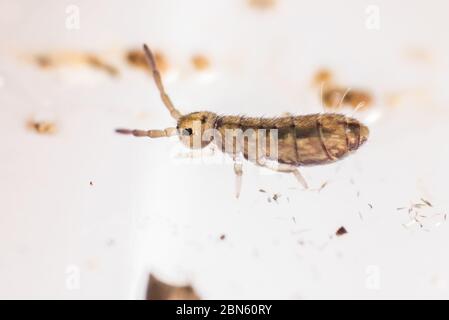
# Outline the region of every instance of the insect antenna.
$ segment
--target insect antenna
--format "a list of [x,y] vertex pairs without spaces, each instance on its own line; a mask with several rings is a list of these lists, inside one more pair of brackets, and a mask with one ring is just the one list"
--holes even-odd
[[119,128],[121,129],[116,129],[115,131],[120,134],[132,135],[136,137],[148,137],[153,138],[170,137],[176,135],[177,135],[177,129],[175,128],[167,128],[163,130],[137,130],[125,129]]
[[160,73],[156,65],[154,57],[151,51],[145,43],[143,48],[147,62],[152,72],[153,78],[160,93],[161,99],[173,118],[177,121],[182,115],[175,107],[169,97],[165,91],[164,87],[162,82]]

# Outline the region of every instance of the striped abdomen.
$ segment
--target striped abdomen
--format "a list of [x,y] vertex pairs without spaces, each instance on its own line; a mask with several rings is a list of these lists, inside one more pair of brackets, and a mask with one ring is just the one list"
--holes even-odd
[[[216,120],[215,127],[221,135],[215,138],[215,143],[221,147],[223,151],[233,154],[242,152],[245,158],[255,162],[259,159],[264,158],[282,163],[298,166],[323,164],[335,161],[358,149],[367,139],[369,134],[368,128],[355,119],[338,114],[315,114],[302,116],[290,116],[278,118],[253,118],[233,116],[226,116],[220,117]],[[277,129],[277,154],[272,152],[269,135],[271,129]],[[246,138],[242,140],[236,137],[229,138],[229,131],[242,132]],[[256,156],[251,148],[250,141],[256,141]],[[266,138],[264,143],[259,143],[264,134]]]

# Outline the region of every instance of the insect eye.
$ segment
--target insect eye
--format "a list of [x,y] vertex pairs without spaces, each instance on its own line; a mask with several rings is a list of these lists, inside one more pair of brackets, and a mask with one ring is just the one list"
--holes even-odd
[[190,128],[185,128],[187,129],[183,129],[182,134],[184,136],[191,136],[193,134],[193,130]]

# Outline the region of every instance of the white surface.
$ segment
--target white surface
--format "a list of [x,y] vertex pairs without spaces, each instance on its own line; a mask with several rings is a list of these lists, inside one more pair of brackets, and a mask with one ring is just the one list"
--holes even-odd
[[[449,289],[448,223],[426,220],[428,233],[414,226],[403,228],[409,220],[406,212],[395,210],[425,197],[435,205],[427,214],[448,213],[449,203],[447,192],[449,153],[447,146],[449,54],[447,38],[449,4],[443,1],[364,1],[318,1],[310,2],[279,0],[274,10],[256,11],[243,1],[132,1],[124,7],[119,1],[0,1],[0,148],[0,298],[142,298],[149,270],[165,280],[176,283],[191,282],[203,298],[448,298]],[[129,69],[119,57],[122,50],[140,46],[143,41],[164,52],[173,68],[166,77],[168,91],[183,113],[203,109],[226,114],[275,115],[285,112],[302,114],[322,111],[315,91],[310,88],[310,79],[319,66],[329,66],[343,84],[369,88],[375,95],[376,104],[369,112],[356,114],[370,124],[371,138],[361,151],[335,165],[302,169],[312,188],[331,180],[321,192],[302,191],[291,176],[268,174],[245,164],[241,200],[234,199],[234,177],[231,164],[182,164],[170,155],[176,153],[177,140],[146,140],[114,135],[115,127],[162,128],[174,124],[162,105],[151,79],[138,70]],[[123,72],[117,80],[96,71],[73,69],[42,71],[19,57],[27,54],[56,50],[90,50],[107,56]],[[27,120],[32,116],[55,120],[60,131],[52,136],[38,135],[24,128]],[[193,71],[188,60],[196,51],[208,55],[213,65],[206,75]],[[66,5],[75,3],[80,9],[80,30],[65,29]],[[365,27],[367,5],[380,6],[380,30],[370,30]],[[279,203],[269,202],[259,188],[282,194]],[[387,95],[401,93],[399,106],[386,106]],[[330,238],[341,225],[350,232],[341,238]],[[425,59],[413,58],[409,51],[424,52]]]

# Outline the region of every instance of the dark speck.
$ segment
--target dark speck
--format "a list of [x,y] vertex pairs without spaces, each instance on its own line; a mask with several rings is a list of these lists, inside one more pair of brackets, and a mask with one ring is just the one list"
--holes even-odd
[[344,228],[346,227],[341,226],[343,227],[341,227],[337,230],[335,234],[337,235],[335,236],[342,236],[348,233],[346,229]]

